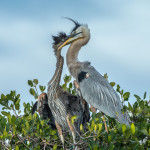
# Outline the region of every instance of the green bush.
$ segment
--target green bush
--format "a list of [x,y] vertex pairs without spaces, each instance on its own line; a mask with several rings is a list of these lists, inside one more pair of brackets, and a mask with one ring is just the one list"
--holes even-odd
[[[106,123],[108,128],[108,134],[105,130],[105,127],[103,122],[103,118],[101,113],[92,113],[90,122],[87,124],[88,130],[84,132],[81,124],[80,128],[82,133],[80,137],[77,138],[77,142],[78,148],[82,149],[93,150],[135,150],[140,150],[145,149],[150,150],[150,102],[146,98],[146,91],[144,94],[143,98],[139,97],[138,95],[134,95],[136,99],[135,104],[130,104],[128,101],[130,96],[130,92],[125,92],[121,89],[119,85],[115,86],[115,82],[111,82],[110,84],[116,87],[116,90],[121,97],[123,105],[123,112],[128,111],[130,115],[131,125],[130,127],[123,124],[118,123],[115,119],[105,116]],[[10,94],[5,95],[1,93],[0,102],[1,107],[2,105],[2,110],[0,116],[0,149],[11,150],[11,149],[20,150],[26,150],[55,149],[62,149],[62,145],[57,134],[57,130],[53,130],[47,124],[49,120],[45,120],[36,113],[32,117],[31,112],[32,104],[23,102],[24,112],[21,112],[20,107],[20,94],[17,94],[16,91],[11,91]],[[29,93],[36,98],[38,97],[38,89],[40,90],[40,93],[44,91],[46,87],[40,85],[37,89],[38,83],[38,79],[28,80],[28,84],[30,87]],[[64,76],[64,83],[62,86],[63,89],[73,94],[76,94],[72,84],[70,76]],[[65,137],[65,147],[72,149],[73,144],[71,135],[67,134]],[[108,79],[107,73],[103,76]],[[123,103],[129,103],[126,105]]]

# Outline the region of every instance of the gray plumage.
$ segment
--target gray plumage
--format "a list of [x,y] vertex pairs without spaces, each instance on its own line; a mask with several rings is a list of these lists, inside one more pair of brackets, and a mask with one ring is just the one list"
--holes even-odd
[[127,125],[129,125],[128,118],[127,120],[127,115],[122,113],[121,111],[122,107],[122,102],[121,104],[120,98],[116,92],[105,78],[98,72],[97,72],[95,68],[90,65],[86,66],[88,67],[82,69],[82,71],[84,71],[88,73],[89,75],[89,77],[85,79],[80,82],[79,83],[82,95],[88,102],[90,104],[97,108],[104,113],[110,117],[118,119],[118,121]]

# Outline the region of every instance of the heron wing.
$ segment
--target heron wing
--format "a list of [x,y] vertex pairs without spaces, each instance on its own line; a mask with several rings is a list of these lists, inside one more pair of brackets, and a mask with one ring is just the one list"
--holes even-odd
[[[85,68],[82,69],[82,71],[88,73],[89,77],[87,78],[85,78],[80,82],[79,83],[83,98],[90,104],[97,108],[104,113],[109,116],[115,118],[122,117],[122,115],[123,115],[121,111],[122,107],[122,104],[118,95],[116,92],[106,79],[98,72],[96,70],[93,66],[90,65]],[[123,121],[119,121],[123,123],[125,122]],[[124,123],[127,124],[129,123]],[[127,120],[126,118],[125,120]]]
[[80,124],[84,123],[83,122],[83,116],[84,118],[83,111],[83,110],[80,97],[73,95],[67,92],[64,92],[66,99],[67,101],[68,99],[68,102],[66,106],[67,112],[69,114],[72,116],[77,116],[77,118],[74,124],[77,131],[80,132]]
[[32,108],[31,112],[32,116],[35,112],[36,110],[37,112],[37,105],[38,105],[36,101]]

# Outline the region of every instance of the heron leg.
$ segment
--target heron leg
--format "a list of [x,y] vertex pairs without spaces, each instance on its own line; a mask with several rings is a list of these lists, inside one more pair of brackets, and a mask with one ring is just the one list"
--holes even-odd
[[107,125],[105,119],[104,113],[102,111],[103,119],[104,123],[106,132],[108,133],[108,130]]
[[79,85],[77,81],[75,79],[73,83],[75,87],[75,88],[79,89]]
[[45,93],[41,93],[38,97],[36,101],[37,101],[38,104],[37,109],[38,112],[41,116],[41,112],[42,113],[40,109],[43,107],[43,101],[47,96],[47,94]]
[[67,118],[67,122],[72,134],[74,146],[76,144],[75,137],[76,139],[76,135],[75,130],[71,122],[70,121],[70,115],[68,113]]
[[85,106],[86,102],[82,96],[82,95],[81,91],[79,87],[79,84],[75,79],[73,83],[74,85],[74,87],[78,90],[79,94],[80,97],[83,105],[83,108],[85,108]]
[[95,107],[91,105],[91,109],[92,113],[95,112],[96,114],[97,108],[95,108]]
[[64,148],[64,138],[62,133],[62,129],[60,125],[55,121],[55,124],[59,134],[60,138],[61,141],[63,145],[63,150]]

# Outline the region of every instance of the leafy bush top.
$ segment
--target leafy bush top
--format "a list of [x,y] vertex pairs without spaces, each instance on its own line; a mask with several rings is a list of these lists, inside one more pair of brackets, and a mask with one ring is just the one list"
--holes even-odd
[[[146,98],[146,91],[144,94],[143,98],[139,97],[138,95],[134,95],[136,99],[135,103],[132,105],[128,101],[130,96],[130,92],[124,92],[118,84],[116,90],[119,94],[122,100],[123,105],[123,112],[129,111],[130,116],[131,126],[129,127],[123,124],[118,123],[115,119],[105,116],[106,123],[108,128],[108,134],[105,130],[102,114],[100,112],[96,114],[94,112],[91,116],[91,119],[89,123],[87,123],[88,131],[83,131],[82,124],[80,127],[82,134],[77,138],[77,142],[78,148],[82,149],[93,150],[108,150],[106,149],[115,150],[134,150],[150,149],[150,102]],[[34,149],[32,150],[49,149],[62,149],[62,145],[57,134],[57,130],[52,130],[50,126],[47,124],[49,120],[45,120],[36,113],[32,117],[31,112],[32,104],[23,102],[24,109],[21,113],[20,106],[20,94],[17,94],[16,91],[11,91],[8,95],[1,94],[0,101],[0,105],[2,105],[2,110],[0,116],[0,149],[4,149],[9,150],[13,149],[18,150],[27,150]],[[38,83],[38,79],[28,80],[28,84],[30,87],[29,93],[36,98],[38,97],[38,88],[37,90]],[[71,81],[71,77],[66,75],[64,78],[64,83],[62,86],[63,89],[73,94],[76,94]],[[66,147],[71,149],[73,144],[71,135],[67,134],[65,137],[65,143]],[[40,92],[43,92],[47,87],[39,85]],[[110,82],[111,86],[115,86],[115,82]],[[124,105],[125,100],[129,105]],[[108,78],[107,73],[103,77]],[[71,119],[74,120],[74,118]]]

